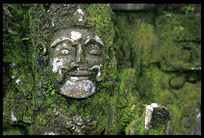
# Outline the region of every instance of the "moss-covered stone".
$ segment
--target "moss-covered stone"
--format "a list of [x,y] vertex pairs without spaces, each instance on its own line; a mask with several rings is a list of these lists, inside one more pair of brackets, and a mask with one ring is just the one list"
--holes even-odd
[[[102,38],[106,46],[103,53],[105,62],[102,72],[103,76],[103,82],[97,84],[97,94],[95,94],[91,97],[83,100],[70,99],[60,95],[58,90],[54,87],[52,79],[50,78],[51,74],[50,68],[43,66],[37,66],[44,64],[47,59],[40,51],[42,49],[35,49],[38,54],[43,57],[38,61],[33,63],[32,77],[26,69],[20,68],[19,74],[18,78],[22,79],[24,83],[23,90],[31,92],[31,98],[24,97],[23,93],[18,97],[15,93],[11,92],[10,99],[13,99],[13,103],[9,106],[11,107],[17,120],[14,124],[23,125],[18,121],[22,120],[26,124],[31,124],[27,132],[29,134],[46,134],[50,133],[59,134],[72,134],[70,135],[79,134],[119,134],[124,133],[125,126],[132,120],[131,117],[134,117],[136,113],[136,108],[139,112],[139,103],[137,95],[134,88],[134,70],[128,70],[128,76],[132,79],[128,81],[125,75],[120,79],[128,89],[120,88],[122,92],[118,92],[116,82],[117,76],[116,63],[114,60],[113,47],[112,47],[114,35],[113,25],[111,22],[111,17],[107,15],[110,13],[109,9],[104,5],[85,5],[85,9],[90,13],[92,18],[90,20],[99,36]],[[84,127],[80,126],[74,126],[73,122],[69,122],[72,117],[77,115],[81,116],[83,121],[81,122],[86,124]],[[30,22],[30,27],[36,27],[31,24],[35,24],[37,18],[33,18],[33,16],[31,9],[28,15]],[[46,85],[42,91],[37,87]],[[36,41],[38,41],[36,37],[32,43],[33,47]],[[124,101],[119,107],[117,106],[120,101]],[[46,80],[46,83],[41,83],[41,79]],[[31,54],[33,59],[38,55]],[[44,12],[45,10],[42,5],[39,5]],[[87,125],[86,120],[91,120]],[[29,34],[34,37],[35,33]],[[127,98],[123,99],[124,94]],[[121,105],[123,109],[121,113]],[[22,90],[20,87],[18,91]],[[122,121],[119,119],[123,117]],[[38,17],[38,14],[34,15]],[[42,40],[42,37],[38,39]],[[128,106],[126,107],[125,102]],[[31,84],[30,86],[26,84]],[[10,111],[8,111],[9,116]]]
[[[40,19],[33,17],[31,5],[5,4],[5,6],[14,18],[3,18],[13,24],[13,28],[9,23],[6,27],[10,27],[16,34],[16,36],[10,32],[4,28],[3,39],[3,125],[4,135],[19,134],[54,134],[71,135],[86,134],[91,135],[95,134],[108,135],[124,134],[129,135],[133,134],[140,135],[144,134],[144,109],[146,104],[156,102],[169,108],[172,114],[172,120],[170,130],[170,134],[196,134],[193,124],[197,124],[195,115],[201,110],[201,76],[199,68],[201,64],[201,47],[200,14],[194,14],[193,10],[190,15],[186,14],[185,9],[174,13],[172,9],[176,5],[171,5],[164,15],[156,15],[155,11],[143,12],[115,12],[113,15],[114,22],[111,21],[110,9],[105,4],[88,4],[84,5],[86,10],[90,12],[89,23],[102,39],[107,47],[105,48],[103,53],[105,62],[102,72],[103,76],[102,82],[97,84],[96,94],[86,99],[80,100],[63,97],[55,87],[50,77],[51,73],[50,68],[45,64],[49,57],[48,55],[43,55],[43,49],[34,49],[35,42],[49,36],[45,32],[34,39],[35,33],[29,33],[29,28],[32,28],[31,32],[39,27],[34,24]],[[42,58],[37,63],[43,63],[40,70],[34,61],[35,55],[34,50],[38,51]],[[163,133],[164,128],[159,126],[155,129],[150,129],[150,134],[154,135]],[[36,17],[47,10],[46,6],[39,4],[40,10]],[[22,79],[22,85],[16,84],[17,79]],[[16,120],[11,118],[11,110]],[[41,22],[47,28],[48,24]],[[20,126],[26,131],[21,131]],[[43,83],[40,80],[48,80]],[[77,117],[83,121],[77,121]],[[43,85],[46,87],[39,89]],[[176,89],[171,87],[176,85]]]
[[[192,102],[200,102],[200,88],[199,83],[199,69],[197,70],[201,64],[200,42],[201,38],[200,31],[200,14],[186,14],[182,8],[179,12],[179,7],[177,7],[177,11],[168,9],[168,11],[166,8],[175,8],[177,5],[170,5],[170,7],[166,7],[163,11],[166,11],[164,15],[156,15],[153,13],[148,13],[138,12],[132,13],[116,12],[115,17],[115,24],[116,36],[115,41],[116,59],[118,59],[118,70],[130,67],[134,67],[136,71],[136,76],[135,74],[136,81],[135,86],[139,94],[140,99],[145,103],[148,104],[155,102],[159,103],[169,108],[172,113],[172,121],[170,130],[170,134],[176,134],[187,133],[191,130],[185,128],[184,124],[181,123],[184,118],[182,115],[184,106],[177,102],[184,98],[181,93],[184,93],[183,89],[190,91],[189,84],[193,89],[191,94],[185,96],[186,97],[190,97],[190,95],[196,92],[199,96],[191,102],[184,102],[189,105],[193,104],[196,108],[200,109],[199,104],[195,106]],[[153,132],[150,134],[160,134],[159,128]],[[122,82],[119,88],[123,88],[124,84]],[[177,89],[172,88],[170,85],[175,85]],[[128,129],[126,129],[126,134],[130,134]],[[192,5],[181,5],[181,7],[190,6]],[[130,126],[136,123],[135,119]],[[182,95],[178,95],[179,92]],[[193,112],[195,113],[195,108]],[[188,114],[187,110],[186,114]]]
[[[173,73],[163,72],[156,67],[150,68],[153,83],[152,92],[153,97],[152,101],[157,102],[168,107],[172,114],[172,120],[170,130],[170,134],[185,134],[182,132],[187,132],[188,130],[184,125],[182,120],[186,118],[185,117],[184,115],[185,113],[188,117],[190,112],[196,113],[196,112],[195,108],[200,109],[200,99],[201,93],[200,86],[200,82],[195,83],[191,83],[185,82],[185,85],[179,89],[172,89],[170,85],[168,80],[171,80],[171,77],[175,77],[179,75],[177,74],[179,73]],[[193,111],[188,111],[191,110],[190,106],[194,107]],[[180,74],[179,76],[181,76],[181,72]]]
[[166,38],[177,41],[200,41],[201,39],[201,29],[200,31],[201,23],[201,18],[199,14],[193,15],[185,15],[173,14],[169,17],[164,15],[162,16],[158,16],[160,17],[156,19],[156,26],[158,34],[160,39],[164,39]]
[[157,37],[155,34],[153,22],[154,18],[154,13],[142,12],[137,14],[133,13],[125,13],[117,12],[115,15],[114,20],[115,18],[115,24],[114,28],[116,33],[115,42],[116,59],[118,59],[118,69],[122,68],[133,67],[135,68],[138,74],[142,72],[142,70],[141,72],[143,66],[148,66],[148,64],[155,61],[158,55],[157,53],[153,54],[152,52],[154,47],[158,45],[157,41]]
[[33,49],[31,44],[29,34],[28,23],[27,10],[33,5],[25,4],[21,5],[17,4],[6,4],[2,5],[8,10],[9,14],[3,15],[10,20],[4,21],[4,26],[10,29],[16,33],[14,34],[8,31],[3,31],[3,68],[8,70],[4,71],[4,80],[3,87],[4,85],[3,110],[4,114],[3,118],[3,129],[6,130],[4,134],[6,135],[21,134],[27,133],[18,129],[14,126],[9,125],[11,124],[18,125],[16,122],[12,122],[12,117],[11,111],[12,111],[17,120],[23,120],[19,124],[20,125],[28,127],[23,121],[27,122],[28,124],[32,122],[32,113],[30,109],[30,105],[32,98],[33,82],[33,78],[31,70],[32,70],[32,55]]
[[160,41],[159,45],[159,49],[160,57],[159,61],[160,61],[161,69],[170,71],[175,70],[190,70],[191,67],[200,66],[201,53],[200,53],[201,31],[201,23],[201,17],[199,14],[193,15],[183,15],[173,14],[169,17],[165,16],[166,15],[160,16],[156,19],[156,28],[158,36]]

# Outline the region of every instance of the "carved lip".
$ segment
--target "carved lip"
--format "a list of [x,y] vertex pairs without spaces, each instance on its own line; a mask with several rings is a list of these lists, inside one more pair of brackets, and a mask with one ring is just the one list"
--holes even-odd
[[73,76],[69,78],[71,79],[69,80],[74,81],[78,81],[85,80],[89,80],[89,77],[87,76]]
[[86,70],[74,70],[76,71],[69,72],[68,75],[73,76],[90,76],[91,74],[91,72]]

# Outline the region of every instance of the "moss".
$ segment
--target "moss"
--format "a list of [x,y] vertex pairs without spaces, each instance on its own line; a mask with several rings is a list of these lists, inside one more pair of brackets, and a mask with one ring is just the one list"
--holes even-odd
[[181,76],[178,76],[174,77],[169,80],[169,85],[174,89],[178,89],[184,86],[186,79],[185,81],[185,77],[180,75]]
[[111,12],[109,8],[106,4],[89,4],[85,5],[86,9],[89,13],[90,16],[88,17],[89,23],[89,24],[94,25],[94,28],[97,33],[99,36],[103,41],[107,47],[111,46],[113,43],[114,35],[113,24],[111,20]]
[[[156,19],[156,28],[158,36],[160,40],[160,45],[159,47],[161,67],[164,70],[178,70],[183,69],[181,70],[186,70],[190,69],[191,66],[200,66],[200,53],[195,52],[201,47],[197,46],[201,43],[200,20],[201,19],[200,15],[189,15],[183,16],[185,15],[172,14],[172,17],[160,16]],[[194,53],[198,53],[196,55],[192,54]],[[195,59],[194,56],[198,58]]]
[[144,121],[145,117],[145,111],[144,113],[145,108],[143,107],[141,107],[141,110],[143,110],[143,113],[137,114],[136,115],[133,121],[132,121],[126,126],[125,130],[125,134],[128,135],[144,135],[145,125],[144,126],[145,120]]
[[[191,112],[195,114],[195,110],[200,108],[200,97],[201,91],[200,82],[195,83],[191,83],[185,82],[185,85],[179,89],[172,89],[169,85],[169,80],[173,77],[184,75],[185,77],[185,74],[181,72],[171,72],[173,73],[167,72],[163,72],[156,67],[152,65],[150,69],[149,67],[148,75],[152,80],[153,86],[152,84],[151,93],[152,99],[145,102],[148,103],[157,102],[167,107],[171,112],[172,116],[172,120],[170,128],[170,134],[183,134],[189,130],[190,129],[186,128],[182,120],[185,118],[184,114],[189,117],[189,112]],[[190,107],[194,107],[193,109]]]
[[[29,134],[40,134],[48,130],[57,130],[55,113],[53,111],[60,108],[63,113],[70,117],[76,115],[80,115],[85,120],[90,118],[96,122],[85,134],[130,134],[130,128],[133,128],[136,135],[142,135],[144,132],[144,103],[149,104],[156,102],[168,107],[172,114],[172,121],[170,130],[170,134],[182,134],[187,133],[191,130],[193,126],[185,126],[185,120],[189,118],[193,119],[196,113],[196,109],[200,109],[201,99],[201,90],[200,75],[197,71],[192,75],[193,72],[187,71],[191,66],[201,66],[201,48],[200,15],[179,15],[174,13],[155,16],[153,12],[114,12],[114,24],[111,20],[111,15],[109,10],[105,4],[89,4],[85,5],[85,9],[90,12],[91,17],[88,17],[88,23],[104,42],[105,46],[103,53],[104,59],[104,65],[102,71],[103,80],[97,84],[96,94],[86,99],[75,99],[67,98],[59,94],[58,90],[54,88],[54,85],[50,77],[51,72],[49,67],[45,67],[41,70],[34,66],[33,60],[35,56],[33,51],[34,42],[40,40],[42,36],[37,39],[30,39],[36,34],[28,33],[29,27],[33,29],[33,25],[38,18],[34,19],[31,14],[32,10],[26,14],[31,5],[6,4],[14,18],[14,24],[12,28],[18,35],[11,35],[5,32],[3,33],[3,73],[5,74],[3,80],[4,87],[3,110],[4,114],[3,123],[4,134],[8,134],[13,133],[9,125],[10,119],[10,108],[12,107],[17,118],[23,121],[15,124],[25,126],[28,130]],[[9,63],[18,63],[20,72],[18,77],[25,81],[24,89],[29,93],[26,98],[22,92],[20,87],[17,91],[15,81],[10,78],[15,69],[10,69]],[[39,86],[39,82],[42,77],[48,80],[47,88],[44,95],[40,96]],[[176,78],[182,76],[179,80],[175,79],[175,84],[181,80],[187,81],[177,89],[173,89],[169,84],[171,78]],[[160,126],[157,128],[151,128],[149,133],[154,135],[163,134],[164,126]],[[77,133],[66,128],[63,128],[61,134],[68,134],[73,135]],[[47,61],[49,56],[42,56],[42,61]],[[41,3],[39,6],[45,11],[45,9]],[[31,125],[26,127],[25,122]],[[16,130],[16,134],[21,131]],[[62,123],[63,119],[58,121]]]
[[200,41],[201,39],[201,34],[200,30],[201,24],[200,19],[201,19],[200,15],[185,15],[187,16],[176,14],[172,14],[172,16],[171,17],[161,16],[156,20],[156,26],[160,39],[164,38],[173,39],[179,41],[185,40],[188,41]]
[[166,126],[165,125],[161,125],[160,127],[155,129],[150,127],[149,135],[164,135],[165,134],[165,130]]
[[10,129],[9,131],[3,131],[3,135],[24,135],[20,130],[12,129],[14,130]]
[[118,69],[128,68],[129,67],[134,67],[139,75],[142,71],[142,67],[144,66],[148,66],[151,62],[155,62],[157,59],[158,54],[156,54],[152,53],[154,47],[157,47],[157,37],[154,30],[154,26],[153,22],[154,18],[154,13],[143,12],[135,13],[124,13],[116,12],[114,19],[115,23],[115,24],[114,28],[116,33],[115,42],[116,59],[118,59]]
[[[191,16],[187,16],[171,14],[171,16],[160,16],[156,17],[156,31],[152,22],[154,19],[145,20],[146,17],[138,17],[143,14],[142,13],[128,13],[128,17],[125,13],[116,13],[115,24],[116,35],[115,44],[116,56],[118,60],[118,70],[133,66],[136,70],[136,88],[139,94],[139,96],[144,103],[151,104],[152,102],[156,102],[168,107],[173,115],[171,126],[171,134],[181,134],[181,131],[186,132],[190,129],[185,128],[182,120],[183,119],[181,111],[185,108],[178,105],[180,100],[183,99],[182,92],[184,88],[188,91],[187,89],[186,82],[184,86],[185,76],[191,66],[200,66],[200,52],[192,56],[192,54],[199,50],[200,36],[200,15]],[[181,85],[181,89],[172,89],[169,85],[170,79],[178,77],[179,76],[183,76],[178,80]],[[125,87],[125,81],[119,84],[120,93]],[[198,89],[194,89],[192,93],[200,93],[200,86]],[[161,129],[157,129],[151,134],[159,134]],[[200,97],[192,101],[200,103]],[[196,28],[194,31],[190,31],[192,28]],[[119,76],[125,76],[125,72]],[[130,48],[129,45],[133,46],[134,44],[135,47]],[[131,59],[131,54],[135,56]],[[190,94],[185,96],[190,98]],[[195,106],[199,109],[199,104]],[[189,102],[189,104],[195,105],[193,103]],[[190,21],[188,19],[196,19]],[[165,72],[160,71],[161,68]],[[182,127],[179,131],[179,126]],[[199,58],[195,59],[194,56]],[[135,34],[131,32],[137,32]],[[178,95],[179,91],[181,95]],[[137,121],[133,121],[133,124]],[[128,130],[126,129],[126,135]],[[197,29],[195,26],[198,25]],[[195,88],[193,85],[192,83],[192,87]]]
[[135,70],[131,68],[125,70],[125,69],[121,71],[119,77],[118,92],[117,105],[115,105],[117,110],[116,109],[117,124],[117,128],[123,131],[117,132],[120,134],[126,134],[125,129],[126,125],[127,127],[131,121],[135,120],[139,120],[142,118],[141,115],[143,111],[142,110],[142,102],[140,101],[138,93],[135,88],[135,80],[134,76],[135,74]]
[[[11,63],[15,63],[16,65],[15,67],[8,70],[11,73],[4,74],[6,78],[10,78],[9,82],[3,84],[7,89],[4,90],[5,94],[4,101],[4,106],[5,106],[4,110],[5,114],[3,118],[5,118],[3,123],[8,124],[11,120],[11,116],[10,110],[12,109],[17,119],[23,120],[28,123],[32,123],[32,112],[30,108],[29,109],[30,100],[28,100],[32,98],[32,94],[31,94],[33,87],[32,73],[30,72],[32,63],[32,57],[29,56],[32,52],[32,45],[30,45],[30,41],[29,37],[27,17],[27,10],[33,5],[25,4],[21,5],[17,4],[5,4],[4,6],[8,9],[12,17],[9,21],[8,27],[13,30],[17,34],[12,35],[7,32],[3,32],[3,48],[4,52],[3,57],[4,66],[9,68]],[[5,134],[25,134],[21,132],[16,128],[8,128],[9,125],[4,126]],[[15,81],[17,79],[21,79],[23,86],[17,85]],[[20,122],[15,124],[24,126],[25,123]],[[11,79],[12,77],[16,73],[16,79]]]
[[[97,93],[90,98],[81,100],[68,99],[61,95],[58,95],[59,91],[55,89],[53,84],[51,78],[47,77],[46,79],[49,80],[47,85],[48,87],[43,97],[44,101],[43,100],[44,105],[40,108],[45,109],[45,112],[38,117],[39,121],[40,122],[36,124],[36,128],[38,128],[37,124],[40,125],[40,124],[45,125],[48,121],[46,116],[53,114],[49,110],[51,107],[56,108],[60,108],[62,112],[63,112],[68,116],[72,116],[77,114],[82,115],[85,119],[90,117],[97,121],[97,125],[96,125],[91,129],[95,129],[98,131],[88,132],[91,134],[104,133],[104,128],[108,129],[108,122],[107,118],[102,117],[109,114],[109,105],[111,102],[110,94],[108,93],[109,89],[112,89],[112,85],[114,85],[113,78],[115,78],[114,73],[113,75],[114,69],[110,61],[113,57],[112,52],[113,49],[111,47],[113,40],[113,27],[109,24],[111,24],[111,20],[107,14],[109,14],[108,8],[104,5],[87,5],[86,8],[93,15],[98,14],[102,16],[92,17],[92,23],[96,26],[92,27],[95,28],[97,33],[103,40],[106,46],[103,53],[105,58],[105,63],[102,70],[103,80],[99,86],[97,83]],[[47,76],[51,76],[50,68],[46,66],[43,70]],[[36,69],[35,73],[36,79],[35,79],[38,83],[42,74],[38,73]],[[108,31],[109,35],[105,35]],[[100,11],[101,7],[103,12]],[[30,17],[32,24],[32,18]],[[93,111],[96,112],[93,115]],[[99,30],[104,30],[104,32]],[[50,125],[52,124],[50,121]]]
[[[29,38],[28,29],[26,28],[28,25],[26,11],[27,13],[27,9],[28,9],[33,5],[29,5],[25,4],[21,6],[17,4],[5,4],[4,6],[8,9],[9,9],[10,14],[13,16],[12,21],[9,21],[14,24],[12,26],[8,26],[10,27],[18,34],[16,35],[11,35],[4,32],[3,36],[4,40],[3,42],[4,52],[3,61],[6,62],[12,62],[17,63],[28,62],[32,61],[31,57],[27,55],[29,55],[32,51],[32,48],[28,48],[26,47],[31,47],[28,40],[25,40],[25,38]],[[28,58],[23,58],[26,57]],[[12,28],[13,27],[15,28]]]

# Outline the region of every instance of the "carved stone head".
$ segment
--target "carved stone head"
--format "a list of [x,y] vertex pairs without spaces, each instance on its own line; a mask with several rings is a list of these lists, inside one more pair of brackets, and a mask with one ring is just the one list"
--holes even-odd
[[[49,58],[45,61],[41,56],[36,55],[38,61],[38,65],[43,63],[39,61],[44,61],[46,65],[50,67],[52,80],[53,80],[56,88],[58,88],[60,94],[73,98],[86,98],[92,95],[96,92],[96,83],[102,81],[102,75],[101,71],[103,67],[104,61],[103,50],[105,46],[102,40],[93,28],[93,24],[90,23],[89,13],[85,9],[82,5],[52,4],[46,14],[40,16],[44,16],[44,20],[46,20],[44,24],[44,28],[48,27],[44,31],[45,36],[42,36],[46,39],[39,40],[42,39],[38,36],[36,50],[40,46],[42,50],[42,56],[48,55]],[[43,25],[40,32],[44,32],[42,31]]]
[[63,30],[54,34],[54,38],[50,46],[49,55],[50,53],[49,66],[51,67],[54,77],[57,81],[57,86],[59,89],[60,93],[66,96],[76,98],[84,98],[89,96],[95,93],[95,81],[101,81],[102,79],[100,70],[103,65],[103,58],[102,53],[103,43],[97,35],[87,29],[67,28]]

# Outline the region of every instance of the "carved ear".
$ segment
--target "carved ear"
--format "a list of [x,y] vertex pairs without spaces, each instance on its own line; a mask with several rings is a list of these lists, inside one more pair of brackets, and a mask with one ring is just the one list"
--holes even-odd
[[39,41],[41,42],[37,42],[35,46],[35,54],[34,63],[39,70],[42,71],[43,71],[43,69],[47,66],[48,62],[48,58],[47,54],[48,56],[48,51],[46,46],[43,42]]
[[36,46],[36,51],[40,56],[44,56],[47,55],[47,49],[43,42],[38,42]]

